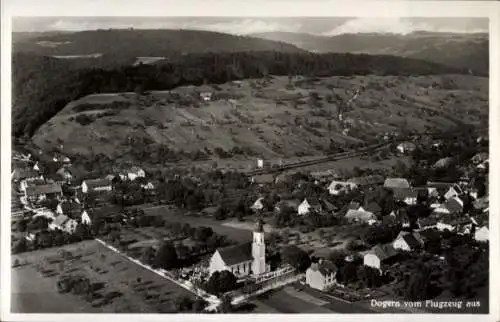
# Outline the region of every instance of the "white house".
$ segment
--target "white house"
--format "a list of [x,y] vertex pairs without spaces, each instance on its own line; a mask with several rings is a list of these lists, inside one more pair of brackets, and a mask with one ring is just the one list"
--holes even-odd
[[394,240],[392,246],[393,244],[394,249],[399,249],[405,251],[410,251],[423,247],[424,243],[424,242],[420,235],[416,232],[411,233],[405,231],[401,231],[395,240]]
[[107,179],[91,179],[89,180],[84,180],[81,185],[83,194],[84,193],[88,193],[94,191],[98,192],[103,191],[111,191],[112,189],[112,184],[111,180]]
[[400,143],[397,147],[397,149],[399,152],[404,154],[407,153],[414,151],[416,149],[416,145],[414,143],[408,142],[402,142],[404,143]]
[[377,219],[376,215],[373,213],[369,211],[364,210],[361,206],[360,210],[350,209],[346,212],[345,218],[353,222],[357,222],[374,223]]
[[263,197],[259,197],[251,207],[252,210],[257,211],[262,211],[264,208],[264,206],[262,202],[264,199]]
[[488,227],[484,226],[479,229],[475,231],[474,238],[476,241],[487,242],[489,239],[489,231]]
[[200,96],[204,101],[210,101],[212,98],[212,94],[214,93],[210,92],[202,92],[201,91]]
[[263,159],[258,159],[257,162],[257,168],[262,168],[264,167],[264,163]]
[[383,264],[389,261],[397,255],[397,252],[391,244],[385,244],[381,245],[377,245],[374,247],[364,255],[363,260],[364,265],[378,269],[380,271],[382,271]]
[[332,181],[328,187],[328,190],[331,195],[338,195],[345,191],[354,190],[358,187],[355,183],[350,182],[334,181],[336,180]]
[[319,290],[324,291],[336,283],[336,274],[338,269],[331,261],[325,260],[320,259],[317,263],[312,263],[310,267],[306,270],[306,284],[315,289]]
[[81,223],[83,224],[90,225],[92,222],[90,217],[87,211],[85,210],[83,210],[83,211],[80,218],[81,218]]
[[145,177],[145,171],[142,169],[136,166],[134,166],[128,171],[127,175],[129,180],[134,181],[136,178],[141,177]]
[[297,214],[302,216],[308,214],[312,211],[315,210],[315,211],[319,211],[321,210],[321,206],[318,201],[314,200],[312,201],[314,202],[310,202],[306,199],[304,199],[302,203],[298,206],[297,211],[299,213]]
[[64,215],[59,215],[50,223],[49,224],[49,229],[54,230],[58,229],[71,234],[75,231],[78,224],[75,220],[68,217]]
[[263,225],[262,221],[259,221],[257,228],[253,233],[253,241],[250,243],[246,243],[228,247],[217,249],[210,259],[209,266],[209,273],[211,275],[217,271],[222,271],[227,270],[231,272],[239,278],[251,275],[256,276],[260,275],[269,271],[270,267],[266,265],[265,256],[265,246]]
[[445,192],[444,198],[448,200],[448,199],[452,198],[457,197],[463,193],[462,189],[457,185],[452,185],[446,193]]

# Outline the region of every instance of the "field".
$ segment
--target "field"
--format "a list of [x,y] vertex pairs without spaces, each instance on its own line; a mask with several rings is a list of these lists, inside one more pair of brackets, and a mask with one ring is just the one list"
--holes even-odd
[[[33,138],[35,143],[42,148],[51,148],[61,140],[69,153],[103,153],[116,159],[137,145],[131,145],[129,138],[165,145],[174,150],[200,151],[207,148],[213,151],[218,148],[228,151],[236,147],[245,151],[246,155],[233,155],[232,159],[254,159],[259,156],[275,160],[324,155],[332,144],[338,147],[364,142],[389,132],[398,132],[403,128],[412,131],[447,129],[456,125],[456,120],[477,125],[487,124],[488,112],[488,79],[474,76],[445,75],[441,76],[402,77],[388,76],[362,76],[321,78],[307,85],[296,80],[290,88],[288,77],[274,77],[269,83],[263,84],[261,80],[251,79],[214,86],[194,86],[180,87],[170,92],[154,92],[144,96],[133,93],[91,95],[69,104],[36,132]],[[214,98],[209,102],[202,102],[196,94],[201,91],[213,91]],[[90,124],[82,125],[74,120],[84,114],[94,118]],[[342,106],[361,88],[360,93],[347,110]],[[126,104],[120,108],[111,107],[114,102]],[[317,93],[316,99],[311,99],[311,93]],[[219,159],[214,153],[211,158]],[[342,121],[338,118],[342,111]]]
[[[19,313],[160,313],[176,312],[174,301],[179,296],[187,296],[194,299],[193,295],[175,284],[141,267],[121,256],[109,250],[95,241],[89,241],[57,248],[53,248],[26,253],[13,256],[13,263],[17,258],[22,266],[12,268],[12,312]],[[98,297],[88,302],[82,297],[72,294],[60,294],[57,289],[57,281],[62,272],[88,277],[97,289]],[[72,260],[63,260],[60,251],[63,249],[72,253]],[[43,260],[44,273],[37,271],[36,265]]]

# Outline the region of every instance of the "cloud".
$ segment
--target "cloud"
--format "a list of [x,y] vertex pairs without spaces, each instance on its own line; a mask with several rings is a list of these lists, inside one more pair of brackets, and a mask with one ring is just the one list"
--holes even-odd
[[47,30],[70,31],[95,30],[98,29],[125,29],[133,27],[135,29],[193,29],[214,31],[242,35],[254,33],[280,31],[286,31],[295,32],[299,31],[302,25],[296,21],[292,22],[266,20],[249,18],[245,19],[224,19],[220,22],[215,19],[191,18],[164,20],[149,20],[135,21],[131,20],[127,21],[113,20],[100,20],[92,21],[66,19],[62,18],[47,25]]
[[455,24],[448,23],[443,25],[437,22],[429,20],[425,22],[401,18],[355,18],[331,30],[322,34],[329,36],[352,33],[384,33],[401,34],[403,35],[418,31],[441,32],[471,33],[482,32],[487,32],[488,28],[472,27],[463,23]]

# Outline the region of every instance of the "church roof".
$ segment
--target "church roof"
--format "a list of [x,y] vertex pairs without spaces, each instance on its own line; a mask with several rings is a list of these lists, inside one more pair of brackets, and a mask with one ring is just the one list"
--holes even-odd
[[221,248],[217,250],[219,253],[222,259],[226,265],[231,266],[242,262],[249,261],[253,260],[252,251],[252,243],[246,243],[242,244]]

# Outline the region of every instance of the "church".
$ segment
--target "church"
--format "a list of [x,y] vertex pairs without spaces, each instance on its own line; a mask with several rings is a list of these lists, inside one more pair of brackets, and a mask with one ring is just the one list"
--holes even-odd
[[222,271],[227,270],[233,273],[236,277],[241,278],[249,276],[257,276],[267,272],[270,270],[269,265],[266,265],[265,254],[265,248],[263,222],[260,220],[257,225],[256,229],[253,233],[253,238],[252,242],[217,249],[210,259],[209,268],[210,275],[217,271]]

